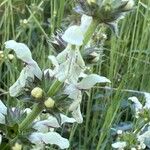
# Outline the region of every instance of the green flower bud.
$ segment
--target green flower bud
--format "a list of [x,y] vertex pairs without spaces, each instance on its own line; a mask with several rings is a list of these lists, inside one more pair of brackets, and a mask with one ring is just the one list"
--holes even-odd
[[43,90],[41,88],[37,87],[36,87],[31,91],[31,94],[34,98],[38,99],[42,98],[43,94]]
[[96,3],[96,0],[87,0],[87,1],[89,4],[94,3]]
[[8,58],[9,60],[13,60],[14,59],[14,55],[12,54],[8,54]]
[[22,145],[18,143],[14,143],[16,144],[12,147],[12,150],[21,150],[22,149]]
[[147,122],[148,120],[148,118],[144,118],[144,121]]
[[4,52],[2,51],[0,51],[0,58],[4,58]]
[[55,103],[55,101],[53,99],[49,97],[44,103],[44,105],[48,108],[53,108]]

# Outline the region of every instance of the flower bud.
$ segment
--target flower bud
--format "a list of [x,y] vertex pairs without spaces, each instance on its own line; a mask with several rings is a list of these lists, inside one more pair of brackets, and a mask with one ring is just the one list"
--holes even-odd
[[4,56],[4,52],[2,51],[0,51],[0,58],[3,58]]
[[41,88],[37,87],[36,87],[31,91],[31,94],[34,98],[38,99],[42,98],[43,94],[43,90]]
[[148,118],[144,118],[144,121],[147,122],[148,120]]
[[0,65],[4,60],[4,55],[3,51],[0,51]]
[[14,143],[16,144],[12,147],[12,150],[22,150],[22,145],[18,143]]
[[8,58],[9,60],[13,60],[14,59],[14,55],[12,54],[8,54]]
[[44,105],[48,108],[53,108],[55,103],[55,101],[53,99],[49,97],[44,103]]
[[133,148],[130,149],[132,150],[137,150],[137,149],[133,147]]
[[87,1],[89,4],[94,3],[96,3],[96,0],[87,0]]
[[28,20],[26,19],[21,20],[23,19],[20,20],[20,25],[24,27],[26,27],[28,24]]
[[120,135],[124,132],[121,130],[117,130],[117,134]]
[[27,24],[28,22],[28,20],[27,19],[23,19],[23,24]]

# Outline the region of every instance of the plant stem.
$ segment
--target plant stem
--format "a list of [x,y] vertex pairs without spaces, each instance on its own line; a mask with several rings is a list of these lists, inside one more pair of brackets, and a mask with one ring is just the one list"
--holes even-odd
[[11,146],[15,143],[18,137],[16,137],[13,139],[5,145],[2,149],[3,150],[8,150],[10,147]]
[[19,130],[22,131],[28,127],[39,114],[40,114],[44,107],[44,105],[41,105],[41,103],[37,104],[34,104],[32,112],[28,115],[25,119],[19,126]]
[[91,37],[93,34],[99,23],[96,19],[93,19],[92,23],[91,24],[86,32],[84,36],[84,40],[83,44],[84,42],[83,47],[88,43],[91,38]]
[[51,96],[55,95],[55,94],[60,88],[62,84],[63,83],[57,80],[55,80],[53,84],[51,86],[48,91],[48,94],[51,98]]
[[[25,119],[19,126],[19,130],[22,131],[27,128],[31,123],[32,125],[33,120],[40,114],[44,107],[44,105],[40,103],[36,104],[34,104],[32,112],[28,115]],[[62,84],[60,81],[57,80],[55,81],[54,82],[51,86],[48,92],[49,96],[51,96],[56,95],[54,94],[58,91]]]

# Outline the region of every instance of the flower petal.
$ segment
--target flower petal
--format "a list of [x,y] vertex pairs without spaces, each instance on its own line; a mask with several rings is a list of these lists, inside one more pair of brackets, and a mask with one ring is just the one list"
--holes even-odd
[[28,79],[30,79],[34,80],[34,74],[33,74],[28,66],[27,66],[25,67],[24,67],[20,74],[19,78],[18,79],[9,89],[10,96],[14,97],[19,95],[20,93],[23,89],[28,83],[29,82]]
[[43,134],[43,133],[38,132],[33,132],[29,137],[29,141],[30,139],[31,143],[38,144],[43,144],[42,138]]
[[75,121],[75,119],[74,118],[70,118],[62,114],[60,114],[61,120],[60,125],[56,117],[52,116],[49,116],[47,120],[38,121],[34,124],[33,128],[40,132],[48,132],[50,128],[59,128],[60,126],[61,125],[65,123],[74,123]]
[[137,97],[134,96],[132,97],[127,98],[132,101],[135,105],[136,112],[137,111],[138,111],[142,109],[144,107],[142,105],[137,98]]
[[78,105],[78,107],[72,111],[72,115],[77,122],[78,123],[82,123],[83,122],[83,118],[80,110],[80,105]]
[[67,117],[66,115],[62,114],[60,114],[61,118],[61,125],[65,123],[73,123],[77,121],[73,118]]
[[113,142],[112,147],[116,149],[121,149],[125,148],[127,144],[125,143],[127,142],[121,141],[115,143],[114,144]]
[[57,67],[59,66],[58,62],[55,56],[51,55],[48,56],[48,57],[51,61],[54,66]]
[[142,149],[145,149],[147,145],[148,148],[150,148],[150,143],[149,145],[150,141],[150,137],[149,139],[150,135],[150,131],[148,128],[148,130],[141,134],[137,136],[138,141],[140,142],[140,147],[141,145]]
[[81,91],[73,84],[69,84],[71,85],[68,85],[65,89],[64,93],[70,96],[68,97],[75,100],[81,98],[82,98],[82,96]]
[[79,50],[77,50],[77,58],[76,62],[83,70],[85,66],[85,63]]
[[1,112],[0,115],[0,124],[5,124],[5,117]]
[[32,62],[32,57],[31,53],[29,49],[25,44],[21,43],[19,43],[13,40],[10,40],[5,42],[5,47],[11,49],[13,49],[15,52],[18,58],[27,63],[30,62]]
[[80,26],[74,25],[75,26],[70,26],[65,32],[62,37],[62,39],[70,44],[75,45],[81,46],[83,43],[84,37],[82,32]]
[[83,33],[85,33],[88,29],[90,25],[91,24],[93,19],[92,18],[91,16],[83,15],[82,15],[81,19],[81,23],[80,27]]
[[150,93],[146,93],[146,91],[144,94],[146,101],[144,108],[145,109],[150,109]]
[[60,126],[60,125],[57,120],[54,116],[50,116],[47,120],[38,121],[34,124],[33,128],[40,132],[49,132],[47,131],[51,128],[59,128]]
[[80,75],[82,71],[82,68],[78,65],[73,63],[70,65],[70,69],[68,73],[67,78],[70,84],[71,83],[76,84]]
[[37,144],[45,142],[43,143],[48,144],[52,144],[52,145],[54,144],[58,146],[62,149],[68,148],[69,147],[69,143],[68,139],[61,137],[58,133],[54,132],[43,133],[37,132],[32,133],[29,137],[29,139],[32,143]]
[[68,63],[69,65],[68,61],[67,59],[67,61],[61,64],[60,65],[58,69],[58,71],[56,68],[56,73],[55,77],[61,82],[64,82],[65,79],[66,81],[68,73],[68,67],[69,67]]
[[77,84],[77,87],[80,89],[89,89],[93,87],[96,83],[106,83],[106,82],[110,83],[110,80],[105,77],[97,75],[98,74],[93,74],[89,75],[86,77],[82,79],[82,81]]
[[0,99],[0,113],[4,114],[5,116],[7,113],[7,108]]
[[51,122],[48,120],[43,120],[41,121],[37,121],[33,126],[34,129],[40,132],[44,133],[48,132],[50,127],[51,127],[51,128],[55,126],[56,127],[60,127],[58,126],[54,125],[59,123],[55,122],[57,123]]
[[5,42],[5,47],[8,48],[13,49],[19,59],[20,59],[29,65],[30,66],[28,66],[34,75],[41,80],[42,76],[42,72],[37,63],[32,59],[32,55],[30,50],[29,49],[25,44],[21,43],[19,43],[13,40],[8,40],[10,41]]
[[61,149],[65,149],[69,147],[69,143],[68,139],[61,137],[60,134],[59,134],[55,132],[49,132],[45,134],[44,134],[42,138],[42,141],[43,139],[44,143],[49,144],[53,144],[58,145]]
[[37,78],[41,80],[42,76],[42,72],[37,63],[33,60],[32,63],[31,63],[27,65],[30,70]]
[[57,59],[59,63],[62,63],[66,61],[69,51],[69,49],[71,49],[70,45],[69,45],[65,48],[67,49],[65,49],[60,53],[57,55]]

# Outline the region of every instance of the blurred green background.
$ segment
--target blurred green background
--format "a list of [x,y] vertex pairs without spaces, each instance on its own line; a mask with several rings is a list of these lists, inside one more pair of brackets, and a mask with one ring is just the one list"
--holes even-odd
[[[89,94],[84,96],[82,104],[82,110],[84,118],[83,124],[73,126],[70,130],[71,133],[69,138],[71,143],[70,150],[104,150],[111,150],[111,144],[114,139],[111,133],[111,127],[123,121],[133,121],[130,112],[127,99],[130,96],[143,96],[135,92],[131,92],[127,90],[145,91],[150,92],[150,17],[150,1],[140,0],[136,2],[136,8],[123,19],[119,22],[119,39],[107,28],[106,29],[107,39],[104,45],[103,58],[95,65],[93,65],[93,72],[103,75],[110,79],[112,82],[111,86],[115,89],[113,90],[104,89],[100,86],[97,86],[91,90]],[[75,6],[76,2],[72,0],[23,0],[25,1],[17,0],[0,0],[0,44],[1,50],[4,50],[4,42],[11,39],[27,44],[32,52],[33,57],[38,63],[41,68],[46,69],[50,64],[47,58],[49,54],[55,54],[63,49],[63,47],[54,45],[51,42],[58,31],[65,31],[68,25],[80,22],[80,16],[73,11],[73,7]],[[5,100],[9,99],[7,92],[9,88],[16,80],[22,68],[22,64],[15,59],[11,61],[6,59],[0,62],[0,97]]]

